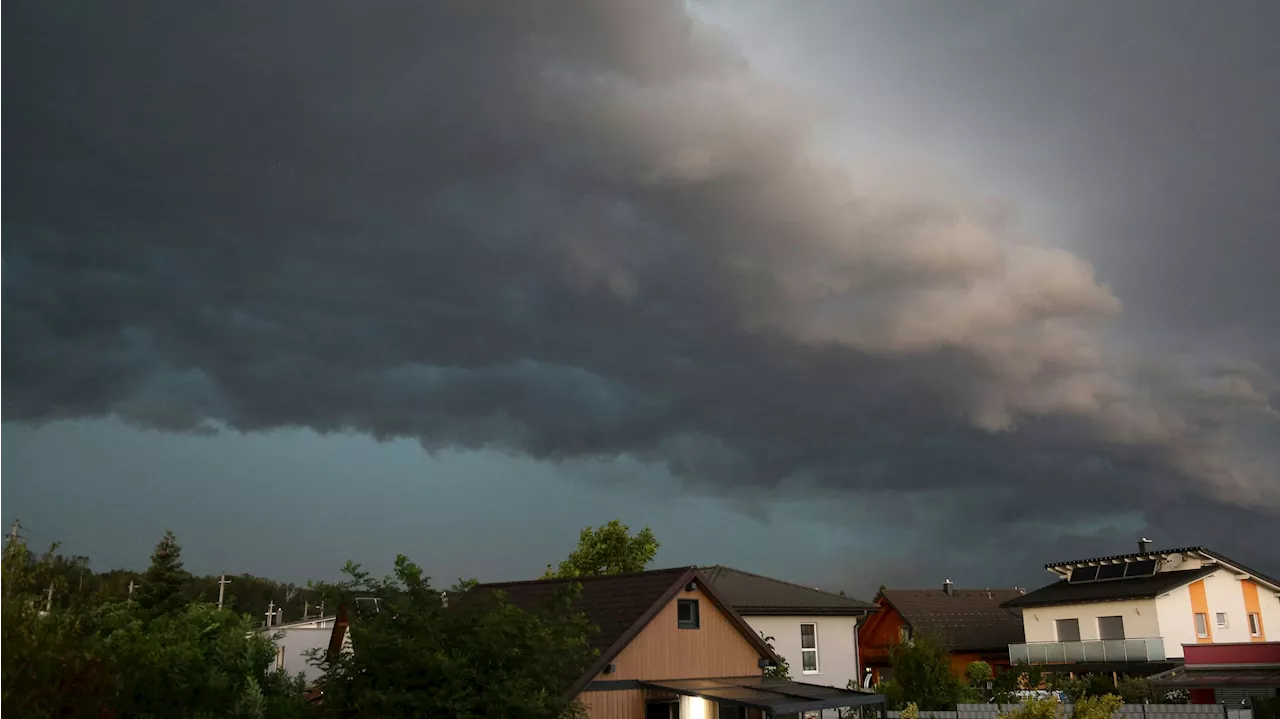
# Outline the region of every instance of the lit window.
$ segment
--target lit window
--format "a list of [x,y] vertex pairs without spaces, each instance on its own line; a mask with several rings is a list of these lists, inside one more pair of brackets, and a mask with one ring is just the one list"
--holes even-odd
[[1209,636],[1206,613],[1195,613],[1195,625],[1197,637],[1206,638]]
[[1215,614],[1216,620],[1216,626],[1220,628],[1226,628],[1228,625],[1227,614],[1223,612],[1219,612]]
[[901,626],[899,629],[899,644],[905,644],[911,641],[911,631],[909,626]]
[[678,627],[682,629],[698,629],[700,625],[699,608],[698,600],[694,599],[680,599],[678,602],[678,609],[677,613],[678,623]]
[[802,672],[806,674],[815,674],[819,672],[818,655],[818,644],[816,628],[816,624],[810,623],[804,623],[800,624],[801,634],[802,666]]
[[1260,618],[1258,613],[1249,613],[1248,618],[1250,634],[1255,637],[1262,636]]

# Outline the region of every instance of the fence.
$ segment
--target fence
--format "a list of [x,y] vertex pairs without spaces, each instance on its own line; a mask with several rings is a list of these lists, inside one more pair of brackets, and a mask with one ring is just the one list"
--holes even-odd
[[[1243,708],[1234,708],[1219,704],[1124,704],[1117,714],[1120,719],[1252,719],[1251,710]],[[1000,713],[1015,708],[1018,704],[960,704],[955,711],[919,711],[920,719],[995,719]],[[1062,704],[1059,709],[1059,716],[1063,719],[1069,719],[1073,710],[1073,704]],[[900,719],[901,714],[897,711],[888,711],[889,719]]]

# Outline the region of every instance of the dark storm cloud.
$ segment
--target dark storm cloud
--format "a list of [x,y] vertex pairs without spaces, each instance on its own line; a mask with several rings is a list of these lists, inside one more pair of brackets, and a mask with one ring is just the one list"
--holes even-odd
[[1192,496],[1222,523],[1204,530],[1216,537],[1280,509],[1276,466],[1255,452],[1275,435],[1272,377],[1253,365],[1220,361],[1190,370],[1163,360],[1138,365],[1109,356],[1098,330],[1122,305],[1082,259],[1021,236],[1001,212],[957,192],[938,193],[822,163],[803,104],[757,77],[727,41],[688,17],[678,3],[229,3],[224,5],[32,3],[7,6],[4,261],[4,418],[31,422],[115,414],[141,425],[180,431],[298,426],[417,438],[425,447],[486,447],[549,459],[626,455],[661,463],[692,484],[773,488],[783,479],[842,490],[957,491],[976,498],[963,518],[1012,537],[1014,522],[1090,518],[1107,495],[1109,511],[1176,511]]

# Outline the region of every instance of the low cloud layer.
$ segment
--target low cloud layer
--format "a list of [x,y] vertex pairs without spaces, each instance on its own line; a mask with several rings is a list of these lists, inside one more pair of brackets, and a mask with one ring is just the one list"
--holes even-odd
[[968,497],[928,532],[985,528],[971,548],[1016,538],[1027,524],[1086,522],[1103,513],[1144,512],[1157,528],[1191,515],[1207,519],[1196,541],[1260,545],[1280,510],[1274,379],[1258,365],[1218,358],[1121,357],[1102,341],[1102,328],[1124,308],[1086,260],[1026,236],[1006,208],[920,177],[891,178],[826,161],[805,100],[761,79],[726,37],[689,17],[679,2],[236,4],[211,8],[144,1],[125,13],[90,3],[23,3],[7,8],[4,294],[4,419],[27,422],[114,414],[143,426],[181,432],[297,426],[416,438],[425,448],[486,448],[550,459],[627,456],[660,464],[701,492],[767,491],[784,483],[849,497]]

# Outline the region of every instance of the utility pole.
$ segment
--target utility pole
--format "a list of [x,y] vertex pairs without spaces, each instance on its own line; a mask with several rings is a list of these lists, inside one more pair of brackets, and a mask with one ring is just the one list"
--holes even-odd
[[20,523],[19,519],[15,518],[11,530],[10,537],[11,541],[16,542],[20,539]]
[[135,587],[135,583],[133,579],[131,579],[128,588],[128,597],[131,602],[134,591]]
[[51,611],[51,607],[54,589],[51,583],[47,591],[46,603],[44,611],[47,613]]
[[222,610],[224,602],[224,597],[225,585],[229,584],[230,580],[226,579],[225,573],[220,576],[218,583],[219,587],[218,604],[218,609]]
[[309,609],[310,607],[309,602],[304,602],[304,612],[302,618],[305,621],[309,616]]

